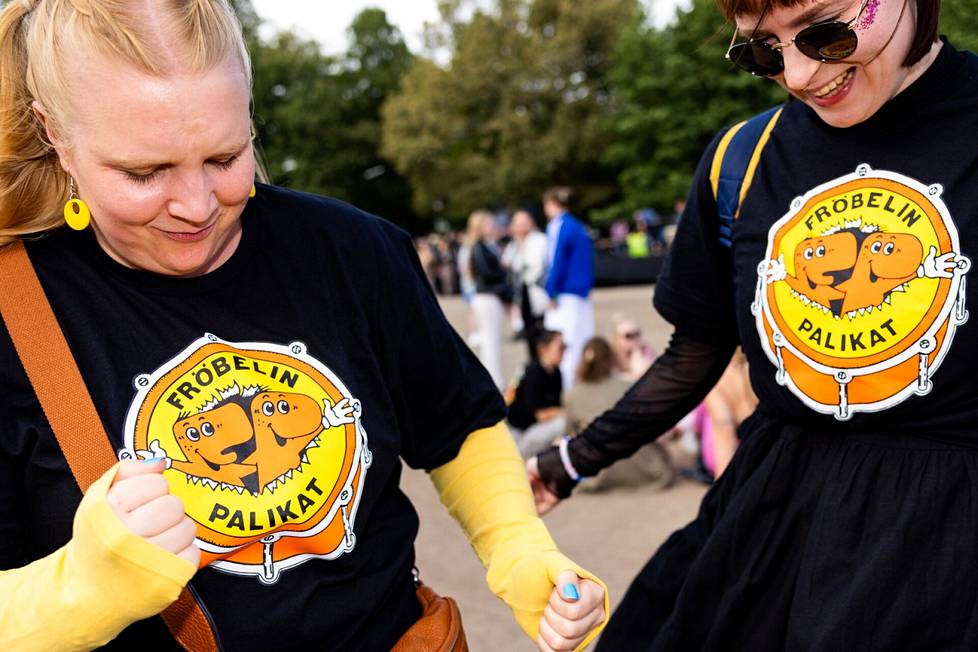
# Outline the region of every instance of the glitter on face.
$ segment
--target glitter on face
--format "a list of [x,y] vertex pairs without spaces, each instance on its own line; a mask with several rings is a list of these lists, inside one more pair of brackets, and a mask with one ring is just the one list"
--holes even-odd
[[864,10],[861,18],[857,26],[858,30],[864,31],[870,28],[874,24],[880,0],[870,0]]

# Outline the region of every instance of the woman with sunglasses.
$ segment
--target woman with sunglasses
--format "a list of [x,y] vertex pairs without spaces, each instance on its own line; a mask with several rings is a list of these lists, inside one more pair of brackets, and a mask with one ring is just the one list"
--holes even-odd
[[727,182],[724,153],[736,137],[736,127],[719,134],[702,157],[672,251],[656,289],[655,306],[676,328],[669,348],[615,406],[588,426],[580,436],[528,462],[540,511],[569,495],[577,479],[597,472],[665,431],[709,392],[740,342],[760,405],[738,430],[743,441],[727,471],[705,497],[698,518],[670,538],[635,579],[597,648],[601,650],[978,650],[978,520],[976,478],[978,474],[978,325],[967,317],[976,300],[970,262],[978,256],[978,60],[936,36],[941,0],[717,0],[737,29],[727,57],[735,66],[778,83],[791,97],[750,162],[753,173],[740,189],[738,211],[718,208],[717,194]]

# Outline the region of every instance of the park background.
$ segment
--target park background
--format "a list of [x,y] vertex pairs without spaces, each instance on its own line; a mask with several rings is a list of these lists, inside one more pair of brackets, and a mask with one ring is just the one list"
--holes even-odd
[[[247,33],[255,71],[254,112],[260,150],[272,182],[298,189],[335,196],[399,224],[416,235],[459,227],[471,210],[486,207],[500,211],[533,204],[546,187],[560,183],[579,189],[579,215],[599,229],[637,209],[651,207],[666,216],[686,193],[701,152],[717,131],[787,99],[777,85],[735,70],[723,57],[732,30],[711,0],[692,0],[675,9],[673,20],[652,19],[654,4],[676,4],[671,0],[437,0],[439,18],[426,22],[421,44],[413,51],[382,9],[364,9],[348,25],[346,51],[334,54],[305,35],[314,30],[284,30],[261,18],[250,0],[235,0],[234,4]],[[943,3],[941,29],[959,49],[978,50],[978,0],[948,0]]]
[[[231,0],[244,28],[254,66],[254,115],[259,155],[272,183],[343,199],[402,226],[415,235],[460,228],[470,211],[485,207],[505,211],[534,204],[548,185],[573,185],[580,193],[579,215],[598,230],[642,207],[668,214],[676,200],[685,196],[700,154],[717,131],[787,99],[775,84],[735,71],[723,58],[732,31],[711,0],[690,0],[669,20],[653,20],[650,10],[658,0],[458,0],[437,0],[438,17],[426,23],[420,47],[412,48],[382,9],[365,8],[348,25],[346,50],[336,54],[307,36],[311,31],[286,29],[260,16],[251,0]],[[614,607],[643,563],[673,530],[691,520],[706,487],[681,480],[664,492],[646,488],[575,496],[545,518],[563,551],[607,581]],[[423,579],[460,602],[472,651],[533,649],[502,603],[489,594],[479,561],[443,507],[424,472],[406,469],[402,485],[422,518],[416,547]],[[663,350],[671,328],[650,309],[651,286],[600,289],[594,295],[598,333],[609,333],[612,314],[625,313],[636,320],[657,351]],[[944,0],[940,30],[960,49],[978,50],[978,0]],[[466,331],[467,311],[461,296],[440,298],[449,321],[462,333]],[[506,341],[502,356],[507,377],[525,361],[522,342]]]
[[[413,48],[381,9],[365,9],[349,24],[346,50],[338,53],[304,37],[307,31],[270,29],[247,0],[235,2],[249,38],[255,67],[255,116],[261,152],[273,182],[338,197],[399,224],[415,235],[460,228],[471,210],[486,207],[502,212],[534,204],[546,187],[562,183],[577,188],[581,197],[578,214],[598,230],[647,206],[666,216],[685,194],[702,151],[717,131],[787,99],[774,83],[735,71],[723,57],[732,29],[710,0],[693,0],[678,8],[672,20],[652,19],[649,3],[627,0],[439,0],[439,18],[427,24],[421,46]],[[614,606],[632,578],[668,534],[692,519],[706,487],[682,480],[663,492],[647,488],[575,496],[545,518],[561,549],[607,581]],[[422,517],[416,552],[424,579],[460,602],[472,651],[533,649],[504,606],[488,592],[481,565],[443,507],[424,473],[406,469],[402,485]],[[610,334],[612,314],[623,313],[636,320],[657,350],[663,350],[671,329],[650,309],[651,286],[601,289],[594,294],[598,333]],[[941,29],[959,49],[978,50],[978,0],[945,0]],[[468,312],[460,296],[442,296],[442,305],[456,329],[465,334]],[[507,378],[525,362],[522,343],[505,342],[502,357]]]

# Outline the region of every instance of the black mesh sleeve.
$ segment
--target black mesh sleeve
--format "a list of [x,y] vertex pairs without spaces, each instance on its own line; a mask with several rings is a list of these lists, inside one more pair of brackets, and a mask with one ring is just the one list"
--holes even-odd
[[[579,436],[568,443],[569,460],[581,476],[592,476],[619,459],[625,458],[670,429],[704,399],[722,375],[736,347],[736,343],[718,344],[701,342],[677,332],[673,336],[666,350],[616,404],[591,423]],[[574,483],[565,470],[555,446],[538,455],[539,472],[548,489],[561,498],[569,496]]]

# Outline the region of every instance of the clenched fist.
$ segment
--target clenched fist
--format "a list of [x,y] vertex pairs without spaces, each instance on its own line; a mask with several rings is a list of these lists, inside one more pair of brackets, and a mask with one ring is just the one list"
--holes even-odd
[[199,565],[200,551],[195,544],[196,524],[185,513],[182,501],[170,493],[168,484],[162,474],[165,467],[163,460],[152,459],[141,461],[126,461],[121,463],[114,480],[107,494],[107,501],[117,518],[134,534],[192,563],[195,567]]
[[541,620],[537,644],[540,652],[565,652],[576,650],[592,630],[603,622],[605,617],[604,604],[604,591],[600,585],[590,580],[579,578],[575,572],[566,569],[559,576]]

